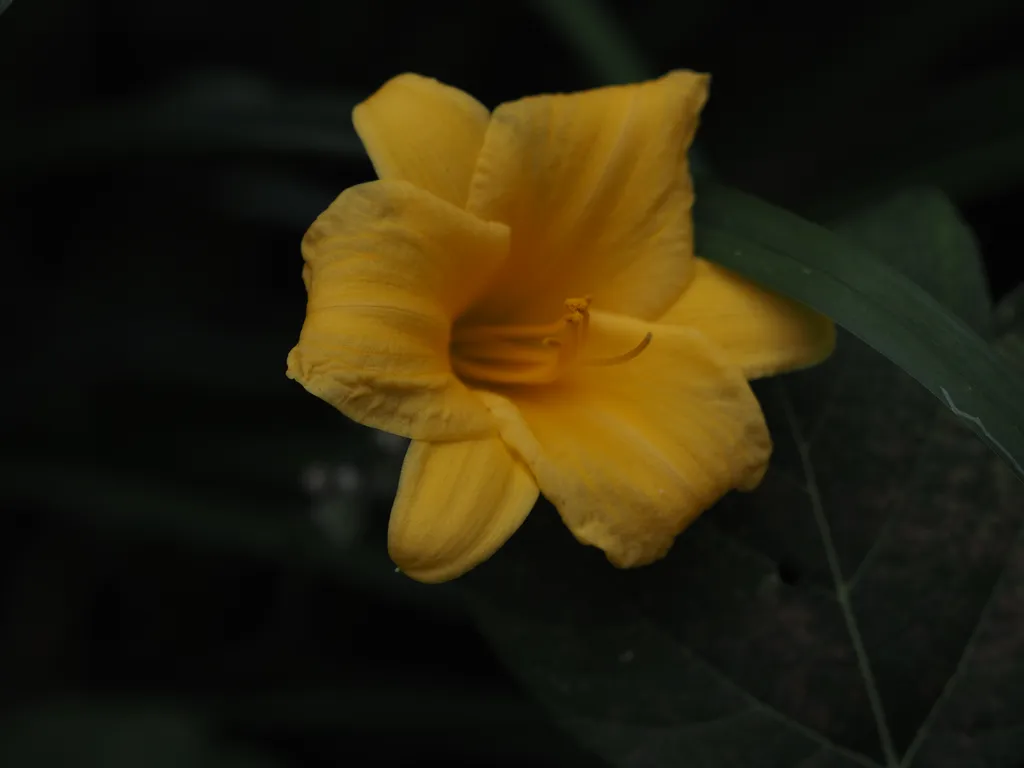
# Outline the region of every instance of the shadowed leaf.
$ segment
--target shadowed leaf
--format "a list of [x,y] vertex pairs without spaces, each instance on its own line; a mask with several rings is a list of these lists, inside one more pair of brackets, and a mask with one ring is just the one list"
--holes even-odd
[[[1019,538],[1024,512],[1010,471],[912,378],[851,335],[842,333],[836,355],[823,366],[756,385],[777,445],[771,469],[756,493],[729,495],[683,534],[665,561],[634,571],[615,571],[598,551],[578,545],[549,506],[541,506],[499,555],[465,578],[481,625],[503,659],[581,741],[618,766],[851,768],[855,766],[938,768],[979,765],[1016,768],[1024,758],[1024,650],[1018,627],[1024,618],[1024,547]],[[931,275],[928,290],[980,326],[988,325],[988,303],[972,238],[950,209],[928,193],[910,193],[848,221],[841,229],[909,276]]]

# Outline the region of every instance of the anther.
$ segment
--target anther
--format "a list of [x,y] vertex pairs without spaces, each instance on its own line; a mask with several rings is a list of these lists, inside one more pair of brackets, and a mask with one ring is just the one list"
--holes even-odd
[[580,298],[570,298],[565,300],[564,305],[567,311],[574,314],[578,313],[581,314],[587,312],[592,301],[592,297],[588,295]]

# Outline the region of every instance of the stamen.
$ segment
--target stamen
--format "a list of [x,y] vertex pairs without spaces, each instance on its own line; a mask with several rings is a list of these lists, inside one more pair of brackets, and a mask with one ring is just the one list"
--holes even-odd
[[581,358],[580,354],[587,344],[591,296],[567,299],[564,303],[566,312],[557,323],[530,325],[475,326],[454,329],[451,341],[452,370],[461,378],[487,384],[547,384],[558,380],[569,365],[575,362],[590,366],[616,365],[632,360],[642,353],[651,342],[652,334],[648,332],[638,345],[624,354],[602,358]]
[[502,340],[498,340],[487,343],[482,341],[470,343],[462,342],[452,343],[452,354],[459,359],[470,360],[480,362],[526,364],[540,364],[547,363],[551,358],[551,352],[547,349],[536,346]]
[[652,340],[652,332],[647,332],[639,344],[631,350],[623,354],[605,358],[598,358],[584,359],[582,364],[593,366],[599,366],[614,365],[624,363],[633,360],[645,350]]
[[551,360],[548,364],[525,367],[497,366],[490,364],[464,360],[459,360],[452,366],[460,377],[482,383],[505,384],[545,384],[555,382],[561,373],[562,367],[559,360]]
[[581,314],[570,314],[565,317],[564,339],[560,345],[559,358],[563,363],[575,358],[585,339],[587,323],[587,313]]
[[586,335],[589,330],[589,307],[591,303],[591,297],[588,295],[581,298],[570,298],[565,301],[564,305],[568,313],[568,317],[579,318],[581,322],[581,328],[580,332],[581,340],[585,340]]
[[592,301],[592,297],[588,295],[580,298],[569,298],[564,303],[565,309],[571,313],[578,313],[582,314],[587,312]]
[[513,341],[531,341],[541,337],[557,336],[564,329],[565,317],[555,322],[543,325],[499,325],[493,326],[481,325],[455,329],[452,339],[452,343],[466,343],[490,341],[497,339]]

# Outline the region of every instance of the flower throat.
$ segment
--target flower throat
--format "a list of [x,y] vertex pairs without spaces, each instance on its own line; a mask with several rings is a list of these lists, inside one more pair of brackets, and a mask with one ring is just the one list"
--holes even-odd
[[617,356],[590,358],[581,355],[588,336],[590,297],[567,299],[564,304],[565,312],[559,321],[544,325],[478,325],[454,329],[451,342],[451,362],[454,373],[461,379],[486,384],[525,385],[547,384],[557,381],[570,365],[605,366],[626,363],[641,354],[651,342],[652,335],[649,331],[633,349]]

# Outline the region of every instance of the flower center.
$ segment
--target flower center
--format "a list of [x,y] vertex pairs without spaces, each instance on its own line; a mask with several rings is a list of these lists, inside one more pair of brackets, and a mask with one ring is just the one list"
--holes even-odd
[[574,363],[592,366],[614,365],[627,362],[638,356],[650,343],[652,335],[649,331],[634,348],[622,354],[610,357],[589,358],[582,355],[589,329],[589,313],[590,297],[567,299],[564,304],[566,312],[558,321],[545,325],[480,325],[454,329],[451,342],[451,356],[453,371],[462,379],[486,384],[525,385],[553,383]]

